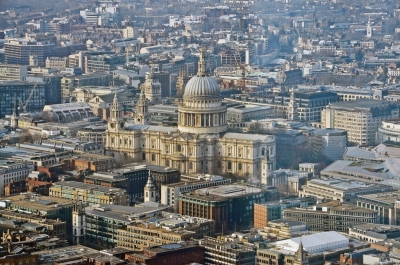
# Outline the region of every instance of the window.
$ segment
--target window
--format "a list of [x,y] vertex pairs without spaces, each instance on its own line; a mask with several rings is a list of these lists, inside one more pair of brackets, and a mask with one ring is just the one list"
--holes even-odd
[[179,143],[176,148],[177,150],[177,152],[181,152],[181,146]]
[[193,162],[189,162],[189,169],[192,170],[193,168]]
[[242,163],[239,163],[238,166],[238,170],[242,170]]
[[262,150],[261,155],[264,156],[265,154],[265,148],[262,148]]
[[228,170],[231,170],[232,169],[232,165],[231,161],[228,161]]
[[143,151],[142,156],[142,160],[146,160],[146,155]]
[[217,164],[218,168],[221,168],[222,167],[221,162],[222,161],[218,161]]
[[156,154],[152,154],[151,156],[153,162],[154,161],[156,160],[155,155]]

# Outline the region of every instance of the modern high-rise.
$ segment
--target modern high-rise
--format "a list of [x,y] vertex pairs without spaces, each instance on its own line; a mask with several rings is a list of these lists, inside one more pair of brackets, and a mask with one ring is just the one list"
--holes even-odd
[[24,111],[24,106],[28,112],[41,112],[45,106],[46,94],[46,83],[37,82],[33,83],[34,82],[8,81],[4,82],[0,83],[0,117],[4,117],[6,115],[11,115],[14,110],[14,101],[16,100],[18,106],[21,106],[22,108],[20,112]]
[[12,64],[29,65],[31,57],[32,55],[35,59],[38,66],[45,66],[45,59],[54,55],[55,44],[51,42],[39,42],[33,39],[11,39],[4,44],[5,56],[5,63]]

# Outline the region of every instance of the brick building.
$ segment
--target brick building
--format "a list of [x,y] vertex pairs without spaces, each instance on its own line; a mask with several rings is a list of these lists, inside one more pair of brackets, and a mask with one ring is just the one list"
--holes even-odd
[[94,172],[101,171],[107,171],[115,168],[116,167],[115,160],[113,157],[95,154],[80,154],[82,155],[72,157],[72,158],[65,159],[61,162],[66,165],[66,169],[70,171],[77,170],[88,170],[86,169],[93,170]]
[[187,243],[173,244],[168,244],[156,247],[148,248],[142,252],[138,253],[125,254],[125,259],[134,264],[138,263],[148,265],[168,265],[172,264],[177,265],[184,265],[193,263],[204,264],[204,249],[197,244],[192,242],[185,242]]

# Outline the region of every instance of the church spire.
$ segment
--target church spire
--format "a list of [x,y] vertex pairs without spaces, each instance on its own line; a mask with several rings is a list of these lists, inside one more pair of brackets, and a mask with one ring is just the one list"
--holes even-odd
[[198,64],[198,70],[197,75],[200,76],[205,76],[207,75],[206,68],[205,47],[203,46],[200,51],[200,56]]
[[156,201],[155,197],[156,187],[154,183],[150,169],[148,175],[148,180],[145,186],[144,191],[144,202],[148,202],[149,201],[154,202]]

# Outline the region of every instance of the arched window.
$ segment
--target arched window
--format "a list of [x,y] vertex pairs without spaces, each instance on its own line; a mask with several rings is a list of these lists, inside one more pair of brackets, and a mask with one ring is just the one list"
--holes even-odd
[[239,163],[238,166],[238,170],[241,171],[242,169],[242,163]]
[[228,161],[228,170],[231,170],[232,169],[232,165],[231,161]]

